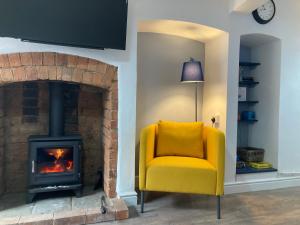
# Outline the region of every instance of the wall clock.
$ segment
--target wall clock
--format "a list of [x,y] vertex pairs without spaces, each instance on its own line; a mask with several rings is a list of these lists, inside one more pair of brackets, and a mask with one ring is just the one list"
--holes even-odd
[[274,17],[276,12],[276,8],[275,4],[273,0],[270,0],[263,5],[252,12],[252,14],[255,20],[260,24],[266,24],[270,22]]

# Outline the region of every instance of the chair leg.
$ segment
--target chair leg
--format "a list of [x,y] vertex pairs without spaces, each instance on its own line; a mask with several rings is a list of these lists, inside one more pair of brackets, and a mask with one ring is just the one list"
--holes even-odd
[[141,213],[144,213],[144,191],[141,191]]
[[221,196],[217,196],[217,219],[220,220],[221,218]]

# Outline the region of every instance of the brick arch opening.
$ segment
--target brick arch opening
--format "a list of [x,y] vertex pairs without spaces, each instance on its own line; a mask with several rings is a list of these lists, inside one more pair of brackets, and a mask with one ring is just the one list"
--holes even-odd
[[[72,55],[49,52],[28,52],[24,53],[16,53],[0,55],[0,88],[9,84],[22,82],[41,81],[60,81],[70,83],[86,85],[100,88],[103,92],[103,136],[104,166],[103,164],[104,174],[104,190],[107,196],[111,198],[116,196],[117,159],[118,143],[118,89],[117,68],[113,66],[93,59]],[[3,153],[4,149],[3,130],[3,116],[4,106],[3,101],[0,100],[0,164],[3,165]],[[0,166],[0,183],[3,184],[3,172]],[[4,92],[0,90],[0,99]],[[3,187],[0,186],[0,195]]]

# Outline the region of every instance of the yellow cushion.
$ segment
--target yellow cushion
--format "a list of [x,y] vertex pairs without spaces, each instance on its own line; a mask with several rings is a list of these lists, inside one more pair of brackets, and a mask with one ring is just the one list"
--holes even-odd
[[176,122],[159,121],[158,126],[157,141],[156,156],[182,156],[191,157],[204,158],[203,147],[203,123],[201,122],[184,123]]
[[164,157],[158,157],[154,159],[149,163],[147,167],[146,178],[146,189],[152,191],[172,192],[185,193],[205,194],[212,195],[216,195],[216,190],[217,172],[215,168],[206,160],[197,158],[172,156],[166,156]]

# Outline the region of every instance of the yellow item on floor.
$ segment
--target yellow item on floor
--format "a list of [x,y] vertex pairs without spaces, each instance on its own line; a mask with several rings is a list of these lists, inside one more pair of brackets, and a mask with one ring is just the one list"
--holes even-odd
[[272,164],[265,162],[251,162],[250,161],[249,166],[256,169],[267,169],[272,168]]
[[[159,126],[162,122],[159,124],[154,124],[147,127],[142,130],[140,138],[140,153],[139,176],[139,187],[141,191],[153,191],[204,194],[219,196],[223,195],[224,191],[224,172],[225,150],[225,138],[223,133],[215,128],[203,126],[203,123],[180,123],[164,122],[164,129],[169,130],[163,135],[160,134]],[[174,141],[178,146],[182,146],[184,153],[180,153],[178,148],[175,149],[173,144],[168,141],[158,140],[163,142],[164,148],[168,148],[168,142],[172,148],[163,150],[167,155],[157,156],[157,138],[165,138],[176,139]],[[175,132],[169,129],[173,126],[175,130],[183,128],[184,132],[178,132],[177,138]],[[192,142],[198,147],[196,148],[190,147]],[[198,136],[196,138],[192,132],[195,132]],[[169,132],[172,137],[167,137]]]

